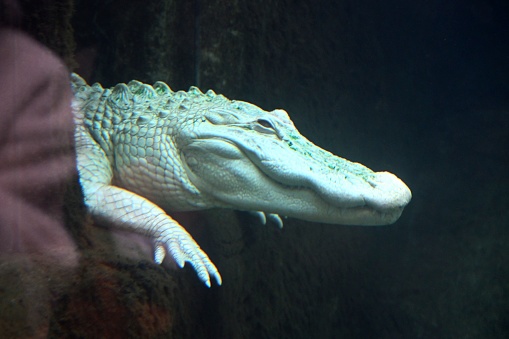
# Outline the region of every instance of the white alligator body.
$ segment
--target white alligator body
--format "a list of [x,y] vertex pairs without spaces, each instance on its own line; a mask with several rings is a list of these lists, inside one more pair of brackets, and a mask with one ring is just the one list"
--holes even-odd
[[232,101],[211,91],[204,94],[193,86],[187,91],[174,92],[164,83],[158,82],[151,86],[135,81],[106,90],[98,84],[90,86],[78,75],[73,73],[71,82],[75,97],[73,108],[76,126],[75,133],[78,169],[87,207],[93,215],[109,220],[113,226],[126,228],[153,237],[155,244],[155,261],[160,264],[168,251],[181,268],[187,261],[193,266],[201,280],[209,287],[211,276],[221,285],[221,277],[216,267],[184,228],[165,212],[193,210],[222,207],[256,212],[264,218],[266,214],[280,224],[280,215],[318,222],[338,224],[367,225],[385,225],[396,221],[411,198],[411,192],[403,182],[391,173],[373,171],[362,165],[345,160],[318,147],[300,135],[285,111],[279,110],[268,112],[246,102]]

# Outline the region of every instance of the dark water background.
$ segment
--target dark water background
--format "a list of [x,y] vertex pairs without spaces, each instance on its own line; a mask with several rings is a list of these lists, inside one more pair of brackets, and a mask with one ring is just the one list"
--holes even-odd
[[[71,67],[90,82],[99,81],[106,86],[135,79],[150,83],[163,79],[175,90],[198,84],[203,90],[210,88],[231,98],[252,102],[266,109],[285,108],[301,133],[325,149],[371,168],[395,173],[412,189],[413,199],[396,224],[379,228],[322,225],[288,219],[283,231],[261,226],[248,216],[227,211],[206,212],[192,218],[207,229],[189,225],[192,234],[216,263],[225,283],[221,288],[203,289],[191,270],[168,271],[143,262],[100,254],[83,263],[75,285],[56,292],[47,311],[49,336],[127,336],[236,338],[508,338],[509,334],[509,3],[505,1],[284,1],[62,1],[62,11],[50,11],[55,18],[67,18],[73,32],[74,53],[65,55],[54,37],[37,33],[45,20],[33,15],[24,29],[68,60]],[[31,5],[27,10],[37,12],[39,5]],[[93,245],[84,248],[94,254]],[[86,326],[93,320],[98,326]]]

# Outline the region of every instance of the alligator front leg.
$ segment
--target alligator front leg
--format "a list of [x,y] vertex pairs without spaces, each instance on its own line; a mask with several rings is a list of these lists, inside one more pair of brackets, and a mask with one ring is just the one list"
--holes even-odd
[[185,262],[189,262],[196,271],[200,279],[210,288],[210,277],[214,278],[219,285],[221,285],[221,276],[215,266],[187,231],[155,204],[136,194],[116,186],[92,184],[88,187],[96,193],[86,198],[86,202],[92,214],[114,220],[114,224],[152,237],[155,241],[154,261],[159,264],[163,261],[168,251],[179,266],[183,267]]
[[156,263],[161,264],[168,251],[179,266],[183,267],[185,262],[189,262],[196,271],[200,279],[210,288],[210,277],[214,278],[220,286],[222,281],[219,272],[215,266],[187,231],[154,203],[130,191],[111,184],[113,176],[111,165],[105,153],[86,131],[82,124],[77,124],[75,134],[78,169],[87,207],[94,216],[103,218],[108,221],[114,226],[123,228],[152,237],[155,241],[154,259]]

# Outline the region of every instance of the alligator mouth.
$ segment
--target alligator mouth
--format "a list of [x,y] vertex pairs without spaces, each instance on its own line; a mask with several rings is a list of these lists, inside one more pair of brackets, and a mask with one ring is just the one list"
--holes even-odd
[[306,190],[329,206],[335,212],[331,212],[331,221],[324,220],[324,222],[336,223],[334,215],[340,214],[342,223],[349,223],[359,225],[380,225],[393,223],[399,218],[404,208],[408,204],[412,197],[410,189],[394,174],[387,172],[369,172],[368,177],[346,171],[342,173],[328,173],[334,177],[327,176],[326,171],[321,172],[316,170],[300,172],[294,169],[285,171],[279,165],[276,171],[273,161],[260,161],[257,157],[249,156],[249,151],[246,155],[257,168],[274,183],[289,190],[294,193],[299,191]]
[[399,218],[405,206],[410,202],[412,195],[410,190],[401,179],[389,172],[373,172],[373,175],[366,180],[362,178],[341,178],[335,182],[327,178],[304,177],[289,181],[287,177],[282,178],[272,172],[262,165],[257,168],[274,182],[294,190],[308,190],[333,209],[338,213],[342,215],[342,219],[348,223],[360,225],[378,225],[391,224]]

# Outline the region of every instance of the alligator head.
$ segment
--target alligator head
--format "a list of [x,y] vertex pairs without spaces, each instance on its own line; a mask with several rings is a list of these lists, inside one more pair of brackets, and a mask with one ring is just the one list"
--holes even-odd
[[180,134],[176,139],[185,171],[191,184],[218,206],[253,211],[262,211],[311,221],[336,224],[365,225],[383,225],[395,222],[411,199],[411,190],[398,178],[389,172],[375,172],[360,164],[348,161],[316,146],[300,134],[284,110],[268,112],[246,102],[222,100],[222,104],[200,111],[201,116],[194,117],[191,129],[180,129]]

